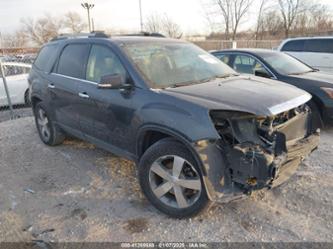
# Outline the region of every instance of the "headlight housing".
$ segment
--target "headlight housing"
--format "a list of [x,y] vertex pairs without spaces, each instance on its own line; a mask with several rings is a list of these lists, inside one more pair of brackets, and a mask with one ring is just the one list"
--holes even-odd
[[321,87],[322,90],[326,92],[331,99],[333,99],[333,88],[331,88]]

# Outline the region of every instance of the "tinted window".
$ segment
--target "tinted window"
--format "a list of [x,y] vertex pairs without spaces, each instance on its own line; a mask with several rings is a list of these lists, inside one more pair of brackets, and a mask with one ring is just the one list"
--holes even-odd
[[110,75],[115,74],[120,74],[126,80],[126,71],[119,60],[113,52],[108,48],[103,46],[97,45],[93,45],[90,54],[86,74],[86,79],[95,82],[99,83],[102,76]]
[[286,43],[285,44],[282,48],[281,51],[289,51],[291,52],[304,51],[304,42],[306,41],[302,40],[294,40],[290,41]]
[[253,58],[253,57],[245,55],[237,55],[235,58],[233,67],[237,72],[247,74],[254,74],[256,70],[257,71],[264,71],[268,73],[266,74],[269,74],[260,62]]
[[264,55],[261,55],[262,59],[268,64],[275,70],[279,73],[285,75],[302,74],[304,73],[313,71],[313,69],[304,64],[288,54],[276,52],[277,53],[268,53]]
[[230,61],[230,55],[228,54],[213,54],[223,62],[228,65]]
[[55,44],[51,44],[53,45],[48,45],[43,47],[40,51],[34,63],[35,66],[39,69],[45,71],[49,69],[50,69],[51,65],[49,64],[53,64],[55,57],[55,56],[57,49],[57,45]]
[[68,76],[85,79],[85,67],[89,50],[89,45],[85,44],[71,44],[66,46],[61,55],[59,59],[57,71],[57,73]]
[[315,52],[328,53],[332,53],[333,51],[333,40],[331,39],[310,39],[305,42],[305,51],[308,52]]

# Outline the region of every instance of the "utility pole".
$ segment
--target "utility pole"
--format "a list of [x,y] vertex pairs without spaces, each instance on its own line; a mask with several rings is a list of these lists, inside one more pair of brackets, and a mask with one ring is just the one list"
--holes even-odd
[[90,11],[94,6],[94,4],[90,4],[86,2],[87,3],[81,3],[81,6],[85,9],[87,10],[88,20],[89,32],[91,32],[91,22],[90,15]]
[[4,48],[3,50],[4,46],[2,37],[2,33],[0,31],[0,47],[2,51],[2,55],[4,55]]
[[141,32],[143,32],[143,20],[142,11],[142,7],[141,0],[139,0],[139,4],[140,16],[140,22]]
[[92,28],[93,33],[95,30],[94,20],[95,19],[91,18],[91,22],[92,26],[91,24]]

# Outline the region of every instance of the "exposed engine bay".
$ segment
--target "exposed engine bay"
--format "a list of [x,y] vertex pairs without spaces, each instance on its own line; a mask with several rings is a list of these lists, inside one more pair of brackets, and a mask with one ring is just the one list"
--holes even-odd
[[210,113],[216,129],[221,137],[217,145],[222,152],[227,163],[225,174],[229,175],[231,182],[246,192],[267,187],[272,187],[275,183],[284,181],[283,177],[291,177],[289,172],[286,176],[283,176],[283,171],[287,172],[288,167],[297,168],[303,158],[318,146],[319,140],[319,132],[315,131],[311,128],[311,112],[307,105],[303,105],[298,107],[274,116],[267,117],[253,116],[255,115],[233,112],[225,112],[213,111]]

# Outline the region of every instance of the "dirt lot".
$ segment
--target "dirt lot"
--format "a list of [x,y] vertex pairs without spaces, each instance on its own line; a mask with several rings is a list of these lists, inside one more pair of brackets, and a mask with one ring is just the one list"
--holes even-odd
[[312,154],[311,158],[305,161],[296,175],[286,183],[278,188],[268,192],[257,194],[246,200],[225,205],[216,205],[208,212],[196,218],[184,220],[177,220],[169,218],[155,210],[145,199],[140,191],[133,163],[114,156],[89,144],[75,140],[67,140],[64,145],[51,148],[41,143],[36,132],[32,118],[28,117],[0,123],[0,241],[29,241],[34,240],[59,241],[208,241],[333,241],[333,130],[323,131],[320,149]]

